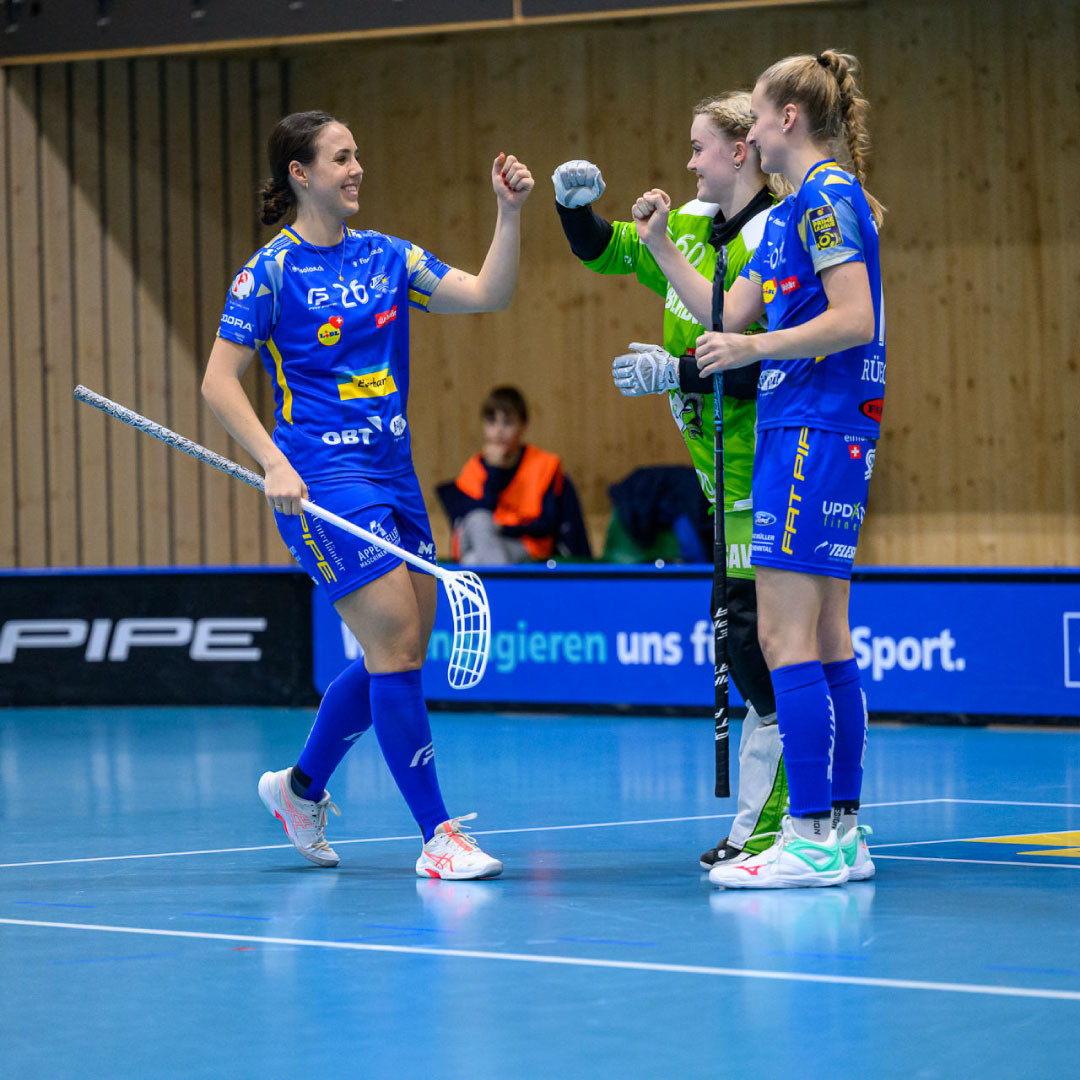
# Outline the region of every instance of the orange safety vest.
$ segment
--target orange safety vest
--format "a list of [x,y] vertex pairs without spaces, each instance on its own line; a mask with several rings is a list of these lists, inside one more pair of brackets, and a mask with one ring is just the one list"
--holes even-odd
[[[499,494],[493,516],[494,522],[499,525],[518,526],[532,521],[541,515],[543,497],[554,482],[556,494],[562,494],[562,476],[560,456],[526,444],[519,464],[508,486]],[[455,482],[457,487],[470,498],[478,500],[482,497],[487,471],[480,453],[472,456],[465,464]],[[520,538],[533,559],[547,559],[555,550],[555,537],[533,537],[525,535]],[[456,535],[453,540],[454,558],[460,560],[460,548]]]

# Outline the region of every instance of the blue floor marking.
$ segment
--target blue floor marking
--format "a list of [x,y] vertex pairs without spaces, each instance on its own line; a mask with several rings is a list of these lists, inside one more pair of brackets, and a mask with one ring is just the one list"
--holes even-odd
[[[1017,857],[1010,845],[977,844],[971,838],[1080,830],[1080,732],[888,726],[870,728],[863,815],[879,858],[877,878],[853,887],[734,894],[710,887],[696,860],[726,832],[734,805],[712,798],[712,723],[654,718],[527,718],[442,714],[432,717],[440,778],[451,813],[479,810],[488,829],[473,834],[507,866],[500,882],[421,880],[412,868],[419,839],[373,739],[361,738],[332,779],[342,816],[328,826],[349,839],[336,872],[309,867],[287,843],[254,792],[259,774],[293,762],[312,721],[311,709],[73,709],[0,711],[0,775],[32,768],[49,800],[1,806],[0,904],[97,910],[94,924],[0,917],[0,966],[20,975],[0,1014],[0,1041],[12,1074],[115,1078],[115,1046],[124,1045],[124,1073],[142,1080],[277,1076],[303,1030],[305,1068],[340,1076],[343,1062],[362,1062],[365,1077],[445,1080],[712,1079],[719,1075],[835,1080],[837,1060],[873,1062],[874,1080],[1072,1075],[1080,1020],[1078,973],[1060,962],[1076,955],[1075,888],[1057,869],[1080,869],[1080,860]],[[108,942],[122,933],[168,945],[174,952],[112,956]],[[427,1047],[459,1045],[463,1022],[481,1057],[429,1059]],[[210,932],[210,919],[273,922],[274,932]],[[825,1038],[836,1054],[810,1060],[805,1049]],[[747,1058],[752,1047],[768,1047],[768,1064]],[[729,1032],[701,1054],[705,1033]]]

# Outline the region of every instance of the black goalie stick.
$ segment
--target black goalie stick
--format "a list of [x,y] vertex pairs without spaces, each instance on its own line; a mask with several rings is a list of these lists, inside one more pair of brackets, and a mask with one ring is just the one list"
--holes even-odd
[[[728,630],[727,589],[727,560],[724,509],[725,503],[723,429],[723,375],[718,373],[713,376],[714,404],[714,531],[712,604],[714,639],[714,679],[715,797],[722,798],[730,797],[729,734],[729,671],[727,646]],[[712,329],[718,332],[722,330],[727,253],[725,245],[719,245],[713,279],[712,306]]]

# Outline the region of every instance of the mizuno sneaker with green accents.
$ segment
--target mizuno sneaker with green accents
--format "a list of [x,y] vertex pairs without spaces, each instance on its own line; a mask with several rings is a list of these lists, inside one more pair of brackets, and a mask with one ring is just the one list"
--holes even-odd
[[848,868],[850,881],[866,881],[874,876],[876,869],[869,852],[865,836],[873,834],[868,826],[858,825],[853,829],[845,832],[841,838],[840,843],[845,862]]
[[774,844],[760,854],[736,863],[719,863],[708,873],[711,884],[730,889],[770,889],[832,886],[842,884],[849,880],[849,872],[836,830],[831,830],[824,844],[802,838],[795,832],[790,816],[785,816]]

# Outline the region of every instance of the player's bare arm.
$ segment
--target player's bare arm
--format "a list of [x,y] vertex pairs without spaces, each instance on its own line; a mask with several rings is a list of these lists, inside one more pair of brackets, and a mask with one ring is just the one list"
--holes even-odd
[[494,235],[480,272],[475,275],[452,267],[436,288],[428,305],[428,310],[435,313],[466,313],[504,310],[509,304],[516,286],[520,247],[520,210],[536,183],[528,168],[514,156],[500,153],[492,163],[492,182],[497,200],[498,210]]
[[274,442],[255,412],[240,381],[254,355],[254,350],[219,337],[212,348],[202,383],[202,394],[212,411],[229,433],[263,467],[266,499],[270,507],[287,514],[298,514],[301,509],[300,501],[309,494],[306,485]]

